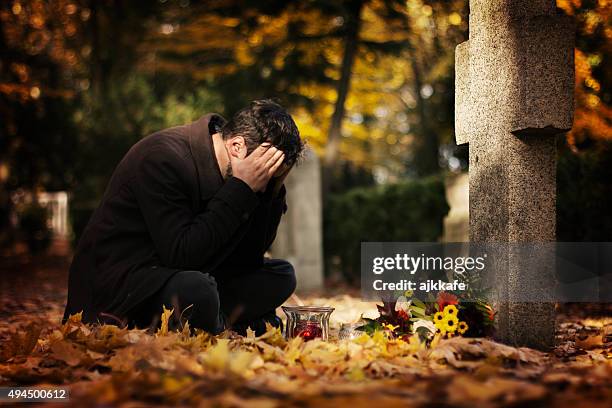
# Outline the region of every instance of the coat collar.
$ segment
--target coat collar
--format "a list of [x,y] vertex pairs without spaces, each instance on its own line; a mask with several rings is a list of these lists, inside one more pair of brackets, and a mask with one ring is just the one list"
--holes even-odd
[[204,116],[188,125],[188,129],[190,149],[194,160],[198,178],[200,196],[203,201],[209,200],[218,190],[223,185],[224,181],[217,162],[211,136],[209,129],[210,122],[217,122],[219,126],[223,126],[226,121],[221,115],[211,113]]

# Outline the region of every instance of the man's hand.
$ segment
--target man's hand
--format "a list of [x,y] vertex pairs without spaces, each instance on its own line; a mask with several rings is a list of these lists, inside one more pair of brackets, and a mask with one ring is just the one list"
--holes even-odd
[[233,176],[242,180],[255,192],[262,192],[266,187],[271,177],[275,174],[282,164],[284,159],[284,153],[266,142],[258,147],[249,155],[243,159],[230,155]]
[[289,165],[283,164],[271,178],[268,185],[267,190],[271,192],[273,197],[277,196],[286,178],[293,167],[293,164]]

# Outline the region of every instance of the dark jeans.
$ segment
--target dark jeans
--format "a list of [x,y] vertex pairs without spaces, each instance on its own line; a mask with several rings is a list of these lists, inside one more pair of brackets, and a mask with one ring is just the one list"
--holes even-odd
[[219,270],[212,275],[198,271],[180,271],[173,275],[158,292],[128,312],[129,325],[142,328],[159,326],[162,306],[175,309],[170,322],[171,329],[179,328],[186,319],[192,328],[199,328],[212,333],[218,333],[231,324],[243,324],[271,313],[287,299],[295,291],[296,281],[294,270],[291,264],[284,260],[266,259],[260,268],[234,268],[230,270]]

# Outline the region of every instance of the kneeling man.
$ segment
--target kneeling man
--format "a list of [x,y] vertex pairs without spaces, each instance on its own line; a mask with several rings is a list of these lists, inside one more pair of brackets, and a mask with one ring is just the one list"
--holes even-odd
[[81,236],[70,270],[68,296],[64,317],[83,311],[82,321],[120,324],[132,327],[153,327],[158,324],[163,305],[174,310],[172,326],[177,327],[187,319],[192,326],[215,334],[229,327],[243,334],[249,326],[259,334],[265,331],[265,322],[281,326],[274,310],[291,295],[296,285],[294,270],[288,262],[264,258],[264,254],[273,242],[281,216],[286,210],[284,180],[302,151],[303,145],[293,119],[281,106],[269,100],[258,100],[239,112],[227,122],[218,114],[209,114],[190,124],[160,131],[141,140],[132,147],[116,168],[101,202]]

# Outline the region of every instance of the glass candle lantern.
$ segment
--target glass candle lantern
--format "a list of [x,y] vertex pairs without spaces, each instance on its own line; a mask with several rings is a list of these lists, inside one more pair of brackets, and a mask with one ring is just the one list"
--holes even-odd
[[301,337],[306,341],[318,338],[327,341],[329,334],[329,319],[331,314],[335,309],[331,307],[303,306],[283,306],[282,308],[287,317],[287,321],[285,333],[285,338],[289,339],[297,337]]

